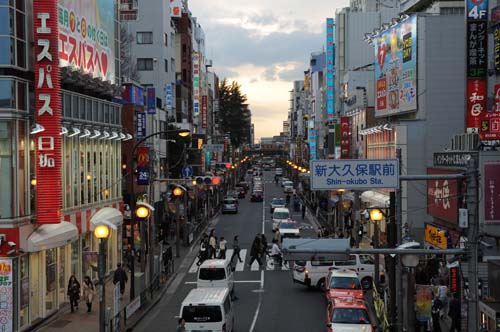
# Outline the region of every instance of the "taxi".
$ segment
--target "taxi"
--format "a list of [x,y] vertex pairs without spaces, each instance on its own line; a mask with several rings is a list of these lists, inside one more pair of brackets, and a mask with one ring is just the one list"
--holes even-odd
[[327,331],[330,332],[338,331],[355,332],[372,332],[373,330],[367,308],[364,300],[357,299],[352,297],[339,297],[333,299],[328,303],[327,310]]
[[327,302],[339,297],[348,297],[357,299],[364,300],[364,295],[362,287],[358,275],[355,271],[347,269],[336,269],[330,268],[325,284],[325,294]]

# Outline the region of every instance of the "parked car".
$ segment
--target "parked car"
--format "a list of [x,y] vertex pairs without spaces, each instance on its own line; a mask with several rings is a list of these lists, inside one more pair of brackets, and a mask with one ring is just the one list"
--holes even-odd
[[232,197],[225,197],[222,203],[222,214],[229,213],[238,213],[238,200]]
[[351,297],[360,299],[364,300],[364,295],[359,278],[357,273],[351,270],[347,269],[336,269],[330,268],[325,284],[325,292],[326,300],[329,301],[335,298],[340,297]]
[[263,200],[263,191],[261,190],[254,190],[252,193],[250,201],[253,202],[262,202]]
[[350,297],[340,297],[332,300],[327,306],[327,327],[329,332],[340,331],[365,332],[371,332],[373,329],[365,302],[362,300]]
[[272,199],[270,207],[271,213],[273,213],[276,208],[285,208],[286,203],[284,198],[276,198],[276,197]]

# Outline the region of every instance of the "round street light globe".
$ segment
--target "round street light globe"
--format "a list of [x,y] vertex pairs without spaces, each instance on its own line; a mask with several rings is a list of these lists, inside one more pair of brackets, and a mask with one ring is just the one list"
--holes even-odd
[[376,221],[380,221],[382,219],[383,215],[381,211],[377,209],[374,209],[370,211],[370,219]]
[[109,237],[110,231],[109,227],[108,227],[104,225],[99,225],[95,228],[94,233],[94,235],[99,239],[104,239]]
[[178,130],[178,135],[181,137],[185,137],[190,136],[191,132],[188,130],[180,130],[179,132]]
[[136,216],[139,218],[148,218],[150,214],[150,210],[147,207],[143,206],[138,206],[136,210]]
[[181,188],[177,187],[173,189],[173,195],[177,197],[181,196],[183,194],[183,190]]

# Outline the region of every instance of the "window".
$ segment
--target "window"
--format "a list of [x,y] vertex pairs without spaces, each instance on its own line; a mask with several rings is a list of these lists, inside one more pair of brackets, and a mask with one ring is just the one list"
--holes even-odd
[[359,256],[361,265],[362,264],[375,264],[374,259],[371,255],[361,254]]
[[15,108],[16,106],[15,93],[15,82],[14,80],[6,79],[1,79],[0,82],[0,108]]
[[167,46],[168,46],[168,34],[166,33],[164,33],[164,45]]
[[174,46],[175,35],[172,31],[170,39],[171,46]]
[[443,15],[464,15],[464,7],[443,7],[445,8],[440,8],[440,14]]
[[136,37],[137,44],[153,44],[153,32],[137,32]]
[[138,58],[137,61],[137,70],[142,71],[153,71],[153,64],[154,62],[152,58]]
[[165,72],[168,72],[168,60],[166,59],[164,60]]
[[209,281],[218,280],[224,280],[226,277],[224,268],[201,268],[199,272],[199,279],[202,280],[211,280]]
[[187,323],[195,323],[222,322],[222,314],[220,306],[195,305],[183,306],[182,318],[183,317]]
[[176,70],[175,59],[173,58],[171,58],[171,68],[172,72],[175,72]]
[[351,266],[356,265],[356,257],[354,255],[350,255],[348,259],[349,260],[341,261],[336,261],[335,264],[337,266]]

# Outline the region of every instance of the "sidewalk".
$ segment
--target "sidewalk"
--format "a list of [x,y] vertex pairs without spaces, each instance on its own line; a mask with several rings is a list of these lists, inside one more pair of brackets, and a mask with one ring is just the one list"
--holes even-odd
[[[97,294],[93,302],[91,313],[87,313],[87,308],[84,300],[80,299],[79,310],[71,314],[69,303],[65,304],[54,317],[50,318],[45,322],[30,331],[43,332],[58,332],[65,331],[78,332],[99,331],[99,303]],[[153,291],[152,295],[150,291],[146,291],[142,299],[141,307],[127,320],[125,325],[124,309],[130,302],[130,298],[129,294],[130,288],[130,273],[127,271],[129,279],[126,286],[126,290],[120,302],[121,312],[119,331],[125,331],[129,328],[133,328],[154,306],[163,296],[179,272],[182,268],[183,261],[187,258],[191,258],[193,254],[190,247],[181,246],[180,257],[176,258],[174,253],[174,272],[169,276],[167,280],[162,280],[158,289]],[[106,281],[106,307],[113,309],[113,291],[112,274]],[[211,226],[213,222],[218,216],[217,213],[208,224],[204,227],[204,231]],[[202,232],[197,237],[193,242],[191,246],[195,246]],[[112,329],[108,326],[109,331]]]

